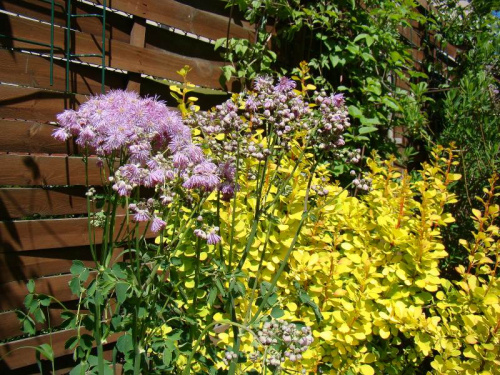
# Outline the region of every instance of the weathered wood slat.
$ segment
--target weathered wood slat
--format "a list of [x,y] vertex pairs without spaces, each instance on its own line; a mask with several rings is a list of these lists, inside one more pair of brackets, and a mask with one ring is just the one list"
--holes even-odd
[[[0,322],[3,322],[0,325],[0,340],[3,340],[15,337],[21,336],[24,334],[21,329],[21,324],[19,319],[15,311],[7,311],[9,312],[0,313]],[[63,321],[60,316],[61,312],[64,311],[61,306],[51,306],[48,310],[48,315],[50,323],[52,328],[59,326]],[[36,323],[36,331],[49,328],[47,321],[46,323]]]
[[[73,276],[69,274],[57,276],[45,277],[35,280],[35,289],[37,293],[53,296],[62,302],[72,301],[79,296],[73,295],[68,284],[72,277]],[[10,283],[0,284],[0,290],[2,297],[0,300],[0,311],[3,311],[21,308],[25,297],[28,292],[26,286],[27,282],[23,281],[15,281]],[[91,275],[87,281],[90,283],[92,276],[96,273],[91,273]]]
[[[68,272],[72,264],[73,260],[80,260],[89,267],[95,266],[89,246],[80,246],[69,248],[39,250],[20,252],[0,253],[0,284],[15,281],[22,281],[59,274],[63,274]],[[114,250],[113,260],[120,261],[123,257],[123,249],[119,248]],[[100,246],[96,246],[98,255],[100,254]]]
[[76,152],[77,148],[72,141],[62,142],[55,140],[52,136],[52,132],[56,129],[56,125],[44,124],[33,121],[26,121],[4,120],[0,119],[0,152],[38,153],[59,154],[72,154]]
[[[67,108],[77,109],[81,103],[85,102],[88,97],[77,94],[66,94],[62,92],[52,91],[41,89],[0,84],[0,119],[7,119],[12,120],[16,119],[27,120],[31,120],[37,122],[53,122],[57,120],[56,116]],[[169,90],[167,85],[153,82],[147,78],[142,78],[141,82],[145,82],[146,85],[141,84],[141,95],[148,95],[160,94],[161,99],[173,104],[173,100],[169,95]],[[222,101],[227,97],[224,95],[200,95],[200,101],[206,108]],[[59,153],[70,153],[75,152],[74,148],[71,148]],[[162,92],[151,91],[157,89]],[[8,140],[9,135],[4,135]],[[169,108],[173,110],[177,109],[173,107]],[[30,152],[27,148],[24,152]],[[41,148],[47,145],[40,145]]]
[[[53,86],[50,85],[50,62],[48,57],[45,57],[0,49],[0,82],[10,83],[38,88],[62,91],[66,90],[66,73],[65,61],[59,60],[54,60],[53,78],[54,78]],[[70,86],[70,91],[74,93],[85,94],[101,94],[101,69],[81,64],[71,63]],[[111,71],[106,71],[105,88],[107,92],[110,89],[121,89],[125,88],[127,82],[127,78],[125,74]]]
[[[50,23],[51,21],[50,4],[37,0],[3,0],[0,4],[0,9]],[[131,19],[113,12],[107,12],[106,17],[106,29],[105,27],[106,38],[111,38],[128,43],[131,36],[129,36],[132,23]],[[71,28],[91,34],[98,35],[102,35],[102,19],[95,17],[76,17],[72,19]],[[66,13],[66,0],[55,0],[54,24],[62,27],[66,27],[67,18]],[[92,14],[101,14],[102,10],[94,6],[78,1],[72,1],[72,5],[71,10],[73,15]]]
[[56,121],[56,115],[61,112],[66,108],[71,108],[76,109],[80,104],[86,100],[84,96],[80,95],[65,94],[60,92],[38,89],[5,85],[0,84],[0,118],[7,119],[13,119],[34,120],[40,122]]
[[[116,68],[139,73],[144,73],[155,76],[175,80],[179,79],[176,71],[186,65],[190,65],[193,69],[190,73],[190,81],[201,86],[215,88],[219,88],[220,68],[224,63],[197,58],[189,58],[175,53],[132,46],[127,43],[110,39],[106,44],[106,65]],[[12,16],[8,16],[6,22],[0,25],[0,30],[4,33],[10,33],[18,38],[32,40],[43,43],[50,39],[50,29],[48,25],[27,20]],[[80,32],[74,32],[73,37],[74,54],[91,54],[99,53],[101,45],[100,37]],[[54,33],[55,45],[59,47],[64,46],[64,29],[56,28]],[[33,44],[13,40],[9,42],[12,47],[34,49]],[[99,64],[100,60],[93,57],[80,57],[82,61]],[[47,47],[39,47],[45,53],[49,52]],[[64,56],[58,49],[57,55]],[[113,54],[110,59],[110,50]],[[0,41],[5,45],[5,40]]]
[[[0,369],[6,373],[5,371],[13,370],[28,366],[36,363],[35,354],[32,348],[20,349],[23,347],[34,346],[38,346],[42,344],[51,342],[56,357],[67,355],[72,353],[72,349],[65,349],[65,342],[71,337],[75,335],[76,331],[74,330],[68,330],[53,333],[52,335],[47,334],[0,345],[0,356],[3,360],[0,364]],[[119,336],[118,334],[114,334],[107,338],[107,344],[115,342]],[[19,349],[9,355],[5,355],[15,349]]]
[[[226,37],[227,33],[229,18],[202,10],[193,7],[174,0],[145,0],[141,1],[131,0],[109,0],[109,7],[134,15],[151,20],[189,32],[212,39],[216,39]],[[254,30],[236,24],[232,19],[228,36],[232,37],[253,40],[254,36]],[[102,0],[90,0],[91,2],[100,4]]]
[[[0,185],[21,185],[25,186],[34,185],[86,185],[85,170],[85,164],[80,157],[54,156],[27,156],[11,154],[2,154],[0,157]],[[101,185],[101,180],[100,169],[96,166],[97,158],[89,158],[89,166],[88,171],[89,185]]]
[[85,214],[87,213],[87,208],[85,195],[86,189],[83,187],[74,187],[70,188],[53,188],[49,189],[35,188],[0,188],[0,220],[8,220],[31,217],[35,215],[39,217],[47,216]]
[[[87,218],[72,218],[70,219],[60,219],[30,220],[6,222],[0,222],[0,253],[19,252],[42,249],[66,248],[71,247],[89,245],[88,227]],[[95,228],[95,243],[99,244],[102,240],[102,228]],[[118,229],[122,223],[126,219],[122,216],[118,216],[115,224]],[[139,227],[142,231],[146,228],[143,222]],[[153,233],[147,232],[146,237],[154,237]],[[127,230],[123,230],[121,235],[123,236]],[[129,227],[132,228],[132,222]]]
[[20,253],[0,253],[0,269],[2,272],[0,276],[0,284],[8,283],[14,281],[29,280],[29,279],[49,276],[68,272],[74,259],[82,260],[88,266],[94,266],[94,262],[91,258],[89,247],[80,247],[78,248],[66,248],[54,250],[32,251]]

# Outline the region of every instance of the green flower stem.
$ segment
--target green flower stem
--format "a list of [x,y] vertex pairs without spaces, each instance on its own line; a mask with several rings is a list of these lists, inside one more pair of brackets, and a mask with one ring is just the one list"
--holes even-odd
[[99,288],[97,288],[95,298],[95,318],[94,316],[95,326],[94,331],[96,342],[98,358],[98,375],[104,375],[104,357],[102,340],[101,335],[101,307],[100,303],[101,295]]
[[172,239],[171,243],[178,241],[175,247],[172,251],[171,253],[171,257],[174,256],[176,251],[178,250],[179,246],[186,234],[186,230],[188,226],[192,221],[194,217],[195,214],[199,214],[200,210],[207,198],[207,195],[200,200],[200,201],[197,206],[194,210],[192,210],[190,217],[187,219],[179,230],[177,236]]
[[291,244],[289,247],[285,256],[281,263],[280,267],[274,277],[271,283],[270,287],[264,296],[262,301],[257,311],[253,317],[250,321],[250,325],[254,323],[264,308],[278,281],[286,266],[300,234],[302,227],[309,215],[308,206],[309,194],[312,181],[315,171],[320,161],[316,162],[311,171],[306,192],[306,195],[304,199],[304,210],[302,216],[295,234]]
[[[234,194],[232,202],[232,213],[233,211],[231,226],[230,241],[229,248],[228,271],[231,272],[232,267],[233,255],[233,251],[235,226],[236,216],[235,214],[237,198],[237,188],[235,188]],[[240,150],[240,143],[238,141],[237,153],[236,166],[235,179],[237,185],[239,178]]]
[[138,336],[138,307],[137,303],[134,307],[133,320],[132,329],[132,333],[134,348],[134,366],[133,371],[134,375],[140,375],[140,358],[141,354],[140,353],[140,340]]
[[195,275],[195,285],[194,290],[193,305],[193,309],[194,313],[196,313],[198,298],[197,299],[197,294],[199,282],[200,261],[200,254],[201,250],[200,249],[201,245],[200,242],[200,238],[197,238],[196,245],[196,254]]
[[267,230],[265,239],[264,246],[259,262],[257,274],[256,273],[254,285],[252,286],[252,290],[250,295],[249,302],[247,310],[245,314],[245,321],[244,319],[245,324],[247,323],[250,318],[251,314],[251,307],[253,303],[255,297],[255,293],[257,288],[258,281],[262,270],[262,265],[265,258],[266,251],[271,231],[272,231],[273,223],[269,222],[268,230]]
[[[221,203],[220,205],[221,197],[221,193],[219,189],[217,193],[216,209],[217,213],[216,214],[216,225],[220,228],[221,226],[220,213],[220,209]],[[220,241],[216,246],[218,247],[219,251],[220,264],[225,268],[225,264],[224,256],[223,252],[222,241]],[[235,192],[235,196],[237,194],[236,190]],[[225,269],[223,270],[226,271]]]
[[[91,208],[90,197],[86,194],[87,216],[87,227],[89,240],[89,244],[91,252],[92,257],[97,267],[98,264],[96,251],[93,239],[93,234],[94,232],[91,223]],[[85,185],[88,193],[89,185],[88,160],[88,149],[86,146],[83,159],[85,167]]]
[[263,357],[262,366],[262,370],[261,375],[266,375],[267,371],[266,365],[265,364],[267,357],[268,350],[269,346],[266,346]]
[[250,321],[250,325],[254,323],[263,309],[274,289],[276,285],[278,280],[286,266],[289,258],[294,248],[300,234],[303,225],[308,216],[308,212],[304,212],[298,226],[297,230],[290,246],[289,247],[285,256],[281,263],[280,267],[274,277],[268,290],[264,296],[262,301],[257,311]]

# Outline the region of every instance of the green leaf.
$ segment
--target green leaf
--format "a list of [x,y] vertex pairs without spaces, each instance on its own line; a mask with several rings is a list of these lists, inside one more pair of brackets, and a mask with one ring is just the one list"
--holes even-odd
[[211,306],[213,305],[216,299],[217,295],[217,289],[216,287],[212,287],[210,290],[207,301],[208,305]]
[[71,349],[71,350],[75,348],[78,342],[78,338],[77,336],[73,336],[66,341],[65,345],[65,349]]
[[89,366],[88,363],[82,362],[81,362],[73,368],[70,372],[69,375],[79,375],[86,374]]
[[119,351],[125,354],[128,352],[133,350],[133,341],[131,335],[127,334],[125,334],[118,339],[117,343],[117,347]]
[[334,67],[334,68],[339,64],[340,60],[340,58],[338,56],[330,54],[329,56],[330,62],[331,60],[332,67]]
[[122,282],[118,282],[115,287],[116,293],[117,301],[121,304],[125,301],[127,297],[127,293],[129,288],[129,284],[127,283]]
[[367,34],[363,33],[359,34],[354,40],[354,44],[355,43],[362,39],[366,39],[368,36]]
[[35,289],[35,283],[33,279],[32,279],[30,280],[29,280],[27,284],[27,288],[29,293],[34,293]]
[[73,263],[73,264],[70,269],[71,274],[78,276],[83,272],[86,267],[85,267],[84,263],[78,260],[74,260]]
[[351,116],[355,118],[359,118],[363,115],[361,110],[357,107],[353,105],[351,105],[348,107],[348,111]]
[[46,343],[37,347],[37,349],[40,353],[42,355],[48,359],[49,361],[53,361],[54,359],[54,353],[52,347],[47,343]]
[[370,139],[368,137],[364,136],[358,136],[354,137],[354,140],[359,141],[369,141]]
[[271,314],[271,316],[276,319],[278,319],[284,316],[285,314],[283,310],[276,306],[272,309]]
[[73,277],[69,283],[70,290],[71,290],[73,294],[78,295],[79,295],[81,290],[80,281],[78,277]]
[[169,366],[172,360],[173,349],[172,351],[170,348],[166,347],[163,352],[163,363],[165,366]]
[[113,265],[112,269],[112,273],[118,278],[120,279],[124,279],[127,277],[126,270],[126,264],[121,262]]
[[382,102],[384,104],[390,108],[396,111],[401,111],[402,109],[400,105],[393,100],[395,99],[390,98],[386,96],[387,97],[383,97]]
[[367,126],[368,127],[363,127],[359,128],[359,134],[366,134],[377,131],[377,127],[373,127]]
[[47,307],[51,304],[51,298],[49,296],[45,295],[39,295],[39,297],[38,298],[41,305]]
[[33,294],[29,294],[25,297],[24,302],[24,306],[29,310],[30,310],[36,306],[38,306],[38,303],[34,300],[34,296]]
[[83,349],[88,350],[92,349],[93,345],[94,338],[91,336],[87,334],[83,334],[80,338],[79,344]]
[[28,316],[27,316],[23,318],[22,323],[22,331],[27,334],[32,335],[34,335],[36,331],[35,324],[33,320]]
[[215,42],[214,49],[215,50],[219,49],[226,41],[226,38],[221,38],[219,39]]
[[366,126],[373,125],[379,125],[381,124],[379,119],[377,117],[371,118],[362,117],[360,120],[361,124]]

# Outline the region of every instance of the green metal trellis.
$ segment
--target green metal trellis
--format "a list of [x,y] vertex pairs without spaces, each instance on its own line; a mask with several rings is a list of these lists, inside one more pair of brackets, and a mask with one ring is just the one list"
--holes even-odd
[[[106,37],[105,33],[106,31],[106,16],[107,0],[102,0],[102,14],[71,14],[71,4],[72,0],[67,0],[66,19],[66,41],[65,45],[66,49],[66,91],[69,92],[70,78],[69,76],[70,72],[70,61],[72,58],[87,57],[101,57],[101,92],[105,93],[105,81],[106,63],[105,59],[106,47],[105,49]],[[75,54],[71,53],[71,24],[72,18],[78,18],[80,17],[96,17],[102,19],[102,33],[101,54]]]
[[[107,0],[102,0],[102,14],[71,14],[73,0],[66,0],[66,8],[60,4],[55,4],[55,0],[39,0],[39,1],[50,4],[50,43],[44,43],[24,38],[20,38],[10,35],[0,34],[0,38],[4,38],[38,46],[47,47],[51,50],[49,55],[50,63],[49,69],[50,69],[49,77],[50,86],[54,85],[54,52],[56,48],[54,44],[55,6],[59,6],[66,15],[66,35],[64,48],[57,48],[64,51],[66,63],[65,66],[66,92],[70,93],[70,63],[72,59],[83,57],[97,57],[101,58],[101,92],[104,93],[105,89],[105,83],[106,61],[105,56],[106,50],[105,46],[106,40],[106,22]],[[72,19],[81,17],[96,17],[102,19],[102,33],[101,54],[75,54],[71,53],[71,29]]]

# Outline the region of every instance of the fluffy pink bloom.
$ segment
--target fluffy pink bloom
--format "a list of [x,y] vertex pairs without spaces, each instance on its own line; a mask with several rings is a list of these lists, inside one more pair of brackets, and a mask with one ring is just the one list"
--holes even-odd
[[145,222],[149,221],[151,217],[150,216],[149,211],[146,209],[137,209],[133,217],[133,220],[137,222]]
[[207,235],[207,244],[212,245],[214,245],[220,242],[221,240],[221,238],[217,233],[219,229],[218,227],[214,227]]
[[156,216],[154,216],[154,217],[151,224],[151,231],[155,233],[156,233],[162,230],[166,227],[166,222]]
[[201,229],[195,229],[194,232],[195,235],[200,238],[205,239],[207,238],[207,234]]
[[66,128],[61,128],[58,128],[53,131],[52,136],[57,140],[61,141],[65,141],[70,138],[71,135],[68,132]]
[[220,179],[217,175],[217,169],[216,165],[211,162],[205,161],[195,167],[191,176],[184,182],[183,187],[190,189],[199,188],[206,191],[210,191],[214,189],[219,185]]

